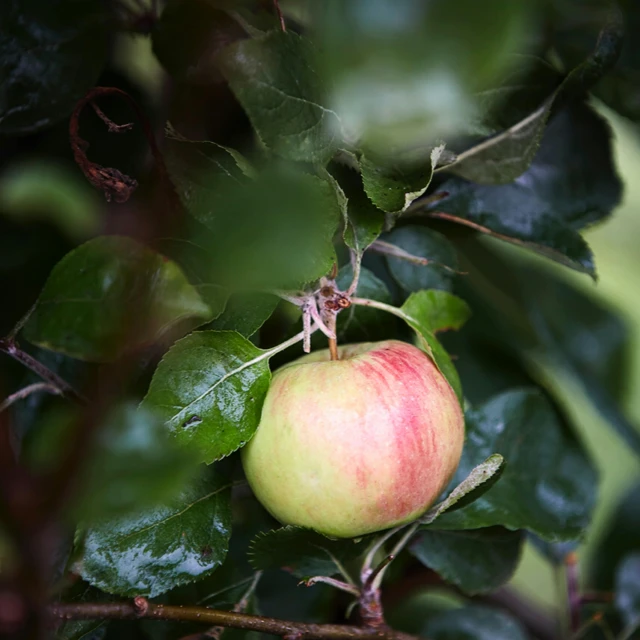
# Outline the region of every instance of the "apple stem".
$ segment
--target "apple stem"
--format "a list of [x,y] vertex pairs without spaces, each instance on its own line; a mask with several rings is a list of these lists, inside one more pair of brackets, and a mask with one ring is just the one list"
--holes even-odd
[[328,340],[330,353],[330,357],[332,361],[337,361],[340,359],[338,350],[337,339],[335,336],[336,326],[336,317],[335,313],[328,313],[326,317],[326,323],[328,327],[333,333],[333,337],[329,337]]

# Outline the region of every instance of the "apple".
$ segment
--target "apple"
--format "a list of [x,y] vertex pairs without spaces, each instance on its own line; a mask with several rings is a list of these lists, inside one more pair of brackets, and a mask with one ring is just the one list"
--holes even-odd
[[282,523],[307,527],[331,537],[355,537],[414,520],[430,507],[449,482],[459,464],[464,440],[464,417],[455,393],[429,356],[415,346],[396,340],[346,345],[339,349],[340,360],[331,361],[328,350],[315,352],[286,365],[275,373],[266,397],[257,433],[241,453],[245,474],[256,496],[269,512]]

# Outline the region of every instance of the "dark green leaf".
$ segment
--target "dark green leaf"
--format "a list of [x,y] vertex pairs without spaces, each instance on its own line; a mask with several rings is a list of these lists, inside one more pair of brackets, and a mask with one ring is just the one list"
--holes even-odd
[[77,568],[84,579],[106,592],[126,596],[144,595],[154,597],[179,585],[191,582],[209,574],[222,564],[227,552],[231,524],[230,487],[227,480],[213,473],[210,478],[200,480],[170,504],[150,509],[130,517],[111,520],[88,530],[84,538],[82,552]]
[[401,287],[409,292],[415,292],[424,289],[434,289],[451,290],[454,276],[453,270],[458,267],[456,251],[444,235],[425,227],[417,226],[404,226],[394,229],[391,233],[384,236],[384,240],[398,247],[416,258],[426,260],[428,264],[417,264],[412,260],[387,255],[386,259],[391,273]]
[[633,625],[640,624],[640,552],[629,555],[626,557],[618,568],[616,577],[615,602],[617,608],[621,614],[626,625]]
[[432,205],[433,215],[464,224],[505,241],[529,248],[575,269],[594,275],[595,271],[591,251],[576,231],[608,216],[620,199],[621,185],[614,167],[611,154],[610,134],[607,124],[586,105],[576,105],[559,114],[548,127],[539,150],[529,169],[513,183],[506,185],[479,185],[457,178],[452,178],[441,185],[439,190],[449,195]]
[[3,174],[0,180],[0,212],[19,220],[36,219],[47,219],[57,225],[72,239],[81,240],[85,239],[96,231],[100,223],[100,202],[97,195],[79,173],[64,166],[43,161],[35,161],[27,164],[18,164]]
[[527,640],[527,636],[518,621],[507,614],[496,609],[475,605],[470,605],[454,609],[437,614],[425,622],[422,633],[432,640]]
[[614,572],[627,554],[640,553],[640,538],[637,533],[640,529],[640,483],[635,483],[625,494],[620,501],[601,535],[600,541],[594,551],[590,570],[591,576],[589,582],[601,590],[614,590],[615,577]]
[[[336,172],[342,196],[346,199],[344,238],[345,243],[360,256],[379,236],[382,232],[385,221],[384,212],[373,204],[365,192],[362,183],[362,176],[353,169],[344,167],[337,167]],[[352,155],[352,162],[357,166],[357,158]]]
[[[134,346],[153,342],[179,321],[191,318],[202,320],[210,317],[210,311],[175,263],[130,239],[116,236],[106,236],[93,239],[69,253],[54,268],[24,329],[26,338],[33,343],[81,359],[100,362],[113,360]],[[134,318],[140,323],[140,314],[145,320],[144,331],[135,336],[135,344],[130,343],[132,336],[127,336]]]
[[[382,340],[393,334],[395,319],[391,315],[380,310],[362,306],[354,305],[337,315],[337,328],[339,341],[343,343]],[[361,268],[356,295],[390,304],[391,297],[386,285],[370,271],[365,268]],[[342,290],[348,289],[354,273],[350,265],[341,269],[336,280],[337,286]]]
[[444,149],[444,145],[439,145],[432,150],[428,162],[422,162],[420,168],[414,168],[401,166],[386,166],[383,161],[373,160],[365,155],[360,157],[360,167],[364,189],[367,195],[375,206],[388,213],[403,213],[413,201],[419,197],[428,189],[435,169],[441,154]]
[[252,336],[264,323],[270,317],[278,303],[278,299],[275,295],[260,293],[239,293],[231,296],[227,302],[224,312],[210,325],[210,329],[221,330],[233,330],[248,338]]
[[499,526],[471,531],[422,531],[410,545],[410,551],[426,566],[434,570],[447,581],[471,595],[496,589],[511,578],[518,564],[525,536],[520,532],[511,532]]
[[428,293],[425,297],[425,292],[417,292],[410,295],[401,308],[405,320],[417,334],[419,343],[433,358],[438,367],[456,393],[462,405],[463,395],[458,374],[449,355],[435,336],[429,323],[432,319],[430,312],[430,302]]
[[291,31],[272,31],[262,36],[236,43],[228,48],[221,56],[223,72],[236,96],[247,113],[261,142],[276,154],[289,159],[324,164],[330,159],[338,147],[340,123],[336,113],[326,108],[319,80],[314,69],[313,50],[307,41]]
[[253,289],[295,289],[326,274],[336,260],[332,240],[344,214],[334,185],[319,177],[304,173],[292,166],[283,166],[275,163],[259,172],[251,180],[241,171],[242,161],[227,149],[222,156],[209,150],[205,156],[199,153],[202,143],[180,142],[186,155],[184,161],[175,154],[169,161],[169,167],[185,207],[203,226],[195,230],[197,244],[203,248],[208,275],[205,282],[240,285]]
[[160,62],[175,79],[189,83],[206,85],[222,80],[217,66],[217,57],[228,44],[247,36],[245,32],[238,23],[225,12],[206,0],[170,0],[163,11],[160,19],[154,26],[152,33],[153,51]]
[[472,529],[500,525],[512,530],[527,529],[552,542],[580,538],[588,524],[594,504],[597,481],[596,471],[580,445],[567,430],[551,404],[542,393],[532,390],[519,390],[501,394],[477,409],[468,411],[466,418],[467,438],[461,461],[451,486],[460,482],[478,462],[494,451],[505,457],[506,465],[502,478],[479,499],[463,509],[443,514],[434,524],[437,528],[456,529]]
[[[106,633],[107,621],[98,619],[99,620],[65,620],[57,629],[55,635],[55,640],[102,640]],[[93,587],[82,581],[78,581],[64,594],[63,601],[73,603],[80,603],[87,602],[97,603],[113,601],[113,597]]]
[[219,285],[211,284],[196,284],[194,287],[202,299],[209,308],[211,313],[210,318],[211,320],[215,320],[221,316],[225,310],[228,302],[229,292]]
[[[114,515],[118,515],[174,498],[194,476],[197,469],[196,456],[182,447],[169,437],[161,421],[144,409],[136,409],[131,403],[113,407],[100,427],[90,462],[85,468],[72,508],[74,515],[82,520],[91,522]],[[65,413],[41,419],[38,430],[25,443],[25,455],[39,470],[59,463],[71,436],[78,425],[74,414]]]
[[332,540],[312,531],[298,527],[288,526],[257,535],[251,544],[250,557],[252,565],[257,569],[283,568],[300,578],[305,579],[316,576],[331,576],[344,572],[344,563],[365,551],[363,545],[350,540]]
[[320,44],[320,68],[325,74],[332,91],[331,105],[339,114],[350,138],[362,138],[367,145],[383,153],[426,146],[430,149],[433,141],[467,126],[475,113],[473,93],[493,84],[509,64],[509,54],[520,46],[527,3],[492,0],[481,5],[471,0],[462,0],[455,3],[439,0],[427,3],[415,0],[385,0],[377,3],[374,10],[367,4],[327,0],[312,5]]
[[95,83],[108,58],[110,17],[105,4],[91,0],[59,0],[55,2],[42,2],[38,0],[4,0],[0,5],[0,50],[2,54],[0,61],[0,134],[28,133],[42,129],[68,116],[76,103]]
[[262,407],[271,377],[268,362],[273,350],[262,351],[237,332],[202,331],[193,333],[175,343],[159,363],[142,406],[152,410],[166,422],[166,426],[180,442],[192,444],[198,452],[203,462],[210,463],[226,456],[244,445],[253,435],[259,423]]
[[[556,278],[549,277],[539,270],[524,269],[517,275],[526,286],[525,307],[545,355],[575,378],[595,407],[633,450],[640,454],[640,430],[626,419],[617,402],[624,396],[628,367],[628,334],[623,322],[609,309],[601,305],[598,301]],[[562,305],[555,304],[556,300],[562,300]]]

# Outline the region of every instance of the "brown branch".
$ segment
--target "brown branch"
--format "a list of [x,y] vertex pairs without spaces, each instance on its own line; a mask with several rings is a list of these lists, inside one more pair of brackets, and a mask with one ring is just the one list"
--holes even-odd
[[577,556],[574,551],[566,555],[564,562],[566,582],[570,631],[575,634],[580,627],[581,623],[580,608],[581,610],[581,596],[578,581],[578,575]]
[[15,341],[9,338],[0,339],[0,351],[5,353],[34,372],[59,391],[62,395],[79,402],[85,402],[85,399],[67,382],[40,362],[27,353],[21,350]]
[[0,412],[4,411],[13,404],[18,401],[26,398],[30,395],[37,392],[44,391],[54,395],[59,395],[62,393],[59,388],[49,383],[42,382],[40,383],[34,383],[20,389],[7,397],[4,401],[0,402]]
[[52,616],[64,619],[137,619],[141,618],[199,623],[261,632],[299,640],[329,639],[338,640],[360,639],[365,640],[416,640],[416,637],[384,627],[380,628],[371,628],[346,625],[301,623],[230,611],[215,610],[204,607],[170,606],[150,603],[143,614],[131,603],[59,603],[50,606],[49,611]]
[[279,1],[277,0],[273,0],[274,7],[276,12],[279,19],[281,30],[286,33],[286,25],[283,14],[279,5]]

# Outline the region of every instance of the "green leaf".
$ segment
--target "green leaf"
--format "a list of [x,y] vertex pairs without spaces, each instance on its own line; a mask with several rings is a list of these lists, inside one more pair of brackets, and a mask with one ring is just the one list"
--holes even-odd
[[[55,635],[55,640],[102,640],[106,634],[107,628],[107,622],[104,620],[65,620],[58,626]],[[64,594],[62,601],[72,603],[82,603],[87,602],[97,603],[113,601],[113,597],[93,587],[82,581],[79,581],[68,590]]]
[[186,210],[205,227],[195,228],[196,243],[204,249],[208,275],[206,281],[252,289],[295,289],[328,273],[336,259],[333,244],[333,238],[343,216],[342,206],[334,186],[322,178],[305,173],[298,167],[273,163],[248,178],[236,156],[229,153],[201,156],[192,143],[184,143],[187,157],[184,162],[175,155],[168,163]]
[[332,157],[340,142],[339,138],[340,122],[335,112],[326,108],[321,85],[316,73],[313,58],[313,50],[309,42],[293,32],[272,31],[262,36],[242,41],[228,47],[221,57],[222,70],[231,88],[246,112],[260,140],[267,149],[286,159],[324,164]]
[[451,486],[460,482],[478,462],[494,451],[500,453],[507,463],[502,478],[475,502],[459,510],[443,514],[433,525],[440,529],[473,529],[500,525],[512,530],[526,529],[549,541],[560,541],[580,538],[588,524],[595,501],[597,475],[592,463],[578,443],[567,429],[549,401],[541,392],[526,389],[503,393],[477,409],[468,411],[466,417],[466,442],[461,461]]
[[407,259],[387,255],[386,260],[390,271],[393,277],[402,288],[409,292],[415,292],[425,289],[434,289],[451,290],[453,286],[454,270],[458,268],[457,256],[454,248],[444,235],[425,227],[412,225],[397,228],[384,237],[384,241],[398,247],[412,256],[427,260],[427,264],[418,264]]
[[227,456],[245,444],[253,435],[259,423],[262,406],[271,378],[268,361],[273,352],[260,350],[245,338],[234,332],[201,331],[193,333],[175,343],[163,358],[156,370],[142,406],[154,411],[163,420],[179,442],[191,444],[198,452],[203,462],[209,463]]
[[375,206],[386,212],[399,214],[405,211],[413,201],[425,193],[429,186],[438,161],[444,149],[444,143],[432,149],[428,162],[421,162],[418,168],[399,165],[387,165],[381,160],[373,160],[366,155],[362,155],[359,162],[364,188],[368,196]]
[[426,566],[432,569],[448,582],[458,587],[467,594],[473,595],[496,589],[510,579],[518,565],[524,540],[522,532],[514,532],[498,527],[467,531],[422,531],[410,545],[410,552]]
[[0,5],[0,49],[3,53],[0,62],[0,134],[8,135],[29,133],[43,129],[68,116],[76,103],[96,82],[107,61],[109,46],[110,17],[106,5],[88,0],[59,0],[53,3],[36,0],[5,0]]
[[616,576],[615,603],[618,610],[621,614],[625,624],[629,626],[636,625],[640,625],[640,551],[626,557],[618,568]]
[[75,240],[85,239],[96,231],[100,223],[100,213],[101,205],[97,195],[77,171],[73,171],[66,166],[40,160],[18,165],[3,173],[0,179],[0,210],[6,215],[18,220],[47,219],[58,226],[66,235]]
[[510,54],[521,46],[527,3],[491,0],[480,5],[472,0],[419,2],[415,0],[380,0],[373,9],[368,4],[328,0],[313,4],[313,16],[319,42],[319,67],[324,74],[331,89],[331,106],[339,113],[349,138],[362,139],[365,145],[377,152],[385,153],[425,146],[432,148],[433,140],[448,136],[466,127],[475,114],[474,93],[493,84],[508,66]]
[[83,540],[82,555],[76,567],[85,580],[106,592],[131,597],[138,595],[154,597],[175,587],[205,577],[222,564],[227,552],[231,526],[230,487],[226,479],[213,472],[210,477],[201,479],[169,504],[144,511],[132,516],[108,521],[88,529]]
[[154,54],[165,68],[176,80],[199,85],[207,85],[222,80],[217,65],[217,59],[219,55],[228,44],[247,35],[239,23],[222,10],[206,0],[169,0],[151,34]]
[[260,293],[237,293],[230,297],[223,313],[211,323],[210,328],[216,330],[233,330],[248,338],[255,334],[274,311],[278,303],[278,299],[275,295]]
[[[34,311],[25,326],[25,337],[34,344],[84,360],[102,362],[114,361],[127,350],[156,340],[175,324],[186,319],[207,320],[211,312],[175,263],[128,238],[115,236],[106,236],[93,239],[67,254],[53,269],[41,293]],[[137,334],[134,342],[128,334],[135,314],[145,319],[144,331]]]
[[[339,342],[344,343],[382,340],[393,334],[393,330],[396,321],[391,315],[380,310],[364,306],[352,305],[351,307],[340,312],[337,317],[337,333]],[[387,303],[391,303],[391,296],[386,284],[365,267],[361,268],[356,294],[361,297]],[[353,269],[350,264],[340,269],[336,282],[339,289],[344,290],[348,288],[353,278]]]
[[454,365],[449,355],[434,335],[429,323],[432,319],[429,312],[429,296],[420,291],[410,295],[402,306],[401,311],[406,322],[417,334],[420,346],[432,356],[439,369],[454,390],[461,404],[463,403],[463,395],[458,374]]
[[[502,85],[499,90],[502,99],[496,111],[503,112],[521,111],[523,99],[526,103],[537,96],[538,101],[525,116],[514,122],[510,122],[505,130],[458,155],[454,162],[442,169],[477,183],[486,184],[505,184],[514,180],[528,168],[535,154],[551,113],[570,100],[581,97],[615,67],[618,58],[623,31],[617,7],[606,5],[608,16],[602,20],[603,27],[592,51],[585,50],[583,56],[575,60],[575,66],[560,83],[560,76],[552,66],[537,59],[525,76],[519,77],[514,89]],[[573,8],[578,11],[584,21],[585,8],[583,3]],[[559,43],[561,50],[566,41]],[[540,91],[546,87],[546,95]]]
[[[624,397],[628,375],[628,332],[622,320],[592,297],[584,294],[574,287],[539,270],[523,269],[518,272],[519,279],[526,284],[524,304],[539,341],[539,348],[543,349],[546,357],[572,376],[577,382],[598,411],[634,451],[640,455],[640,430],[626,419],[617,403]],[[553,304],[553,300],[563,300],[563,305]]]
[[600,590],[613,591],[615,587],[615,570],[627,555],[640,553],[640,539],[637,534],[640,529],[640,483],[636,482],[621,498],[600,536],[591,561],[589,584],[592,584]]
[[502,611],[488,607],[473,605],[469,605],[436,614],[425,622],[421,634],[433,640],[527,640],[527,636],[518,621]]
[[471,315],[471,310],[464,300],[446,291],[435,289],[429,289],[412,294],[412,304],[416,304],[415,314],[420,305],[420,318],[430,329],[434,333],[441,331],[458,330],[465,324]]
[[287,526],[260,534],[251,542],[250,557],[251,564],[257,569],[265,569],[284,568],[303,580],[316,576],[332,576],[344,572],[344,563],[354,558],[365,550],[363,545],[352,540],[332,540],[310,530],[292,526]]
[[[98,431],[97,440],[91,453],[90,462],[86,465],[71,507],[74,517],[90,522],[129,512],[173,498],[192,480],[198,467],[194,453],[186,450],[169,437],[161,421],[148,411],[127,403],[116,406],[108,413]],[[65,412],[60,415],[45,415],[36,431],[25,442],[25,455],[35,467],[40,470],[59,463],[69,444],[69,439],[79,425],[76,413]]]
[[467,477],[450,492],[446,499],[432,507],[425,515],[419,518],[419,522],[425,525],[431,524],[443,513],[461,508],[476,500],[493,486],[501,476],[504,470],[504,458],[499,454],[492,454],[482,463],[473,468]]
[[529,169],[513,183],[506,185],[479,185],[457,178],[448,179],[438,189],[448,195],[431,206],[431,215],[460,223],[505,241],[528,248],[570,267],[594,276],[595,272],[591,250],[576,231],[608,216],[620,200],[621,186],[612,161],[610,132],[604,120],[585,105],[576,105],[557,115],[548,127],[539,150]]
[[[345,222],[343,237],[346,245],[361,256],[364,252],[382,233],[385,222],[384,212],[373,204],[363,189],[362,176],[353,169],[345,167],[336,167],[335,171],[339,182],[339,188],[346,201],[344,218]],[[353,163],[357,166],[357,157],[352,156]]]

